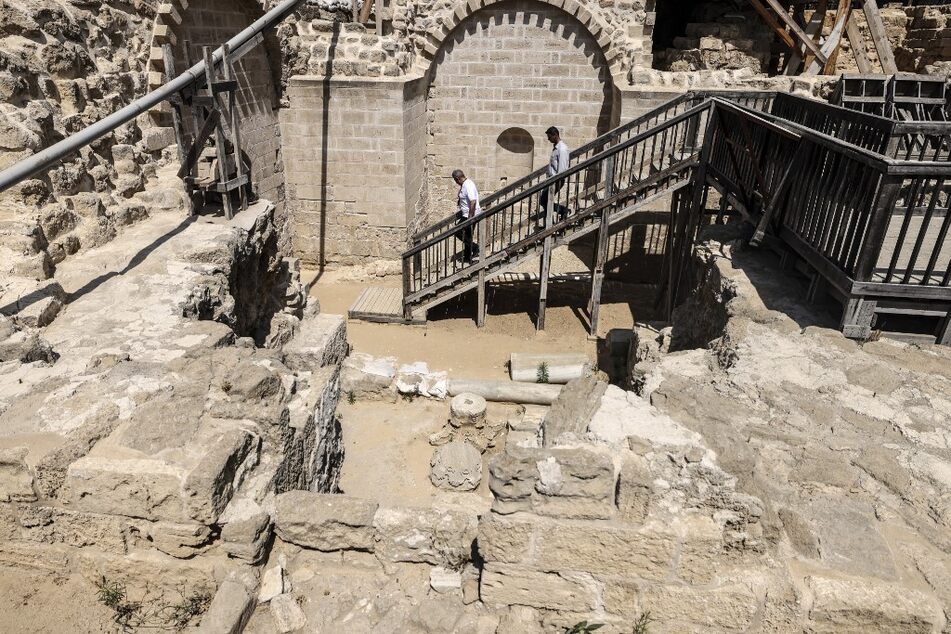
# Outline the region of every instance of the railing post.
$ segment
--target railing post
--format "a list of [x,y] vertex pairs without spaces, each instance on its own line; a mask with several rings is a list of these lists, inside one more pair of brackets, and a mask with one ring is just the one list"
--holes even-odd
[[477,224],[480,268],[478,274],[478,283],[477,316],[476,321],[479,328],[484,326],[486,314],[486,272],[484,264],[487,254],[486,250],[487,236],[486,226],[490,220],[486,219]]
[[[597,338],[602,287],[607,256],[610,222],[609,218],[610,208],[606,206],[601,212],[600,225],[598,229],[596,245],[592,266],[592,276],[591,297],[589,305],[590,317],[590,328],[588,338],[593,339]],[[613,155],[606,158],[604,162],[604,198],[608,199],[614,195],[614,178],[615,156]]]
[[853,281],[870,281],[883,244],[890,217],[897,199],[903,178],[899,176],[889,176],[886,172],[883,176],[871,215],[862,246],[858,256],[853,274]]
[[406,299],[410,293],[411,275],[412,275],[410,263],[410,259],[407,257],[403,257],[402,262],[402,285],[403,297],[402,302],[404,319],[410,320],[412,316],[412,309]]
[[[552,235],[547,235],[544,240],[543,250],[540,269],[540,285],[539,306],[538,315],[536,323],[536,330],[540,331],[544,330],[545,324],[545,314],[547,303],[548,280],[550,271],[550,262],[552,242]],[[547,194],[547,202],[544,217],[544,222],[542,230],[546,231],[553,223],[554,196],[555,192],[553,187],[549,186],[546,190]]]

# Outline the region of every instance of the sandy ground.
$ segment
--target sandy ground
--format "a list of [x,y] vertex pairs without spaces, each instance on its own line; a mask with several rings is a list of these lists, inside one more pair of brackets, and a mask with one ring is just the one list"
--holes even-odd
[[[507,379],[506,363],[513,352],[581,352],[601,365],[605,342],[612,330],[630,331],[636,319],[642,321],[652,319],[652,288],[627,286],[612,292],[611,286],[606,284],[597,340],[588,340],[589,319],[585,308],[590,290],[586,283],[573,282],[551,285],[545,331],[537,332],[535,326],[538,291],[537,284],[490,286],[487,295],[488,312],[484,329],[477,328],[474,321],[475,299],[469,294],[429,311],[428,324],[416,326],[371,323],[352,320],[348,321],[348,338],[355,351],[378,356],[394,356],[401,364],[424,360],[432,370],[443,370],[458,378]],[[319,299],[322,312],[344,315],[363,289],[368,286],[399,287],[399,277],[372,278],[355,282],[337,271],[327,270],[313,282],[311,293]],[[304,273],[304,280],[315,279],[316,271]]]
[[45,574],[4,567],[0,576],[0,632],[12,634],[42,633],[47,634],[60,633],[81,634],[119,631],[111,620],[112,612],[98,602],[96,587],[83,577],[76,575],[55,581]]

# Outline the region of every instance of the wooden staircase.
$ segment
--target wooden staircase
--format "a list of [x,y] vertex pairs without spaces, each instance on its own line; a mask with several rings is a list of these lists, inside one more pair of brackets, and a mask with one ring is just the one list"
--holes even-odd
[[[511,271],[529,258],[541,257],[541,286],[538,327],[543,329],[551,249],[598,231],[597,250],[592,278],[592,333],[597,329],[597,313],[610,227],[627,219],[649,202],[688,186],[698,164],[710,110],[708,94],[689,93],[593,141],[573,153],[570,169],[554,178],[546,178],[543,169],[529,175],[484,200],[484,213],[460,223],[449,217],[415,235],[412,247],[403,254],[403,310],[405,319],[476,288],[478,292],[477,324],[484,324],[486,280]],[[468,228],[480,247],[480,256],[471,262],[465,261],[462,234]],[[541,206],[547,191],[547,207]]]

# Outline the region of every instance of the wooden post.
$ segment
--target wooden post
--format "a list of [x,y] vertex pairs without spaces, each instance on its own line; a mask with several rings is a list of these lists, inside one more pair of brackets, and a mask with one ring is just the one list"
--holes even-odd
[[[219,183],[224,184],[228,182],[227,156],[225,136],[220,121],[215,127],[215,136]],[[212,110],[220,113],[217,100],[214,95],[214,63],[211,48],[206,46],[203,49],[207,89],[211,98],[210,102]],[[230,220],[234,217],[229,192],[223,191],[221,195],[226,218]]]
[[[816,34],[821,32],[822,27],[827,9],[828,0],[820,0],[807,25],[805,31],[809,37],[815,38]],[[797,45],[796,50],[789,55],[786,64],[785,75],[794,75],[798,73],[800,65],[804,62],[803,53]],[[811,62],[814,56],[810,53],[805,54],[805,63],[807,67]],[[801,8],[799,12],[801,15]]]
[[[235,89],[228,92],[228,101],[229,119],[231,130],[233,151],[236,168],[236,178],[239,182],[243,180],[244,170],[241,147],[241,138],[239,126],[239,116]],[[225,80],[229,81],[236,78],[231,57],[229,44],[225,43],[223,47],[223,65]],[[247,193],[248,187],[242,183],[239,190],[240,208],[243,212],[248,206],[248,197]],[[230,196],[230,192],[225,192],[224,195]],[[250,174],[247,181],[250,185]]]
[[376,33],[379,37],[383,35],[383,0],[375,0],[376,18]]
[[951,345],[951,308],[948,313],[941,323],[939,327],[936,339],[936,343],[940,345]]
[[403,302],[403,315],[404,319],[409,320],[412,318],[412,309],[406,299],[410,293],[411,287],[411,271],[409,258],[404,257],[402,261],[402,280]]
[[[605,207],[601,212],[600,225],[598,229],[596,248],[592,265],[592,280],[590,306],[590,322],[589,339],[596,339],[598,335],[598,327],[602,289],[608,249],[610,228],[609,207]],[[604,181],[604,198],[609,200],[614,194],[614,177],[615,155],[605,158],[604,165],[605,176]]]
[[[544,240],[540,269],[540,291],[538,316],[536,324],[536,330],[540,331],[544,330],[545,324],[545,313],[547,306],[547,298],[552,242],[552,236],[548,235]],[[552,226],[553,222],[554,196],[555,194],[553,187],[549,186],[547,190],[548,195],[544,218],[543,231]]]
[[868,226],[864,243],[856,261],[853,278],[857,281],[870,281],[875,264],[878,259],[888,226],[902,182],[902,176],[890,176],[885,175],[875,200]]
[[871,333],[871,327],[877,303],[860,297],[850,297],[844,306],[842,318],[840,322],[840,328],[845,336],[854,339],[867,339]]
[[487,228],[488,220],[483,220],[483,222],[477,224],[480,267],[478,274],[477,309],[477,327],[481,328],[485,325],[486,309],[486,272],[484,264],[487,255],[486,251],[487,237]]

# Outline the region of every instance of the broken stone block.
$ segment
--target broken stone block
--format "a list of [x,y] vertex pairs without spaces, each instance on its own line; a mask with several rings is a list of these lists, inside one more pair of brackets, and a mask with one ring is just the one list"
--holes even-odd
[[448,392],[448,376],[446,372],[431,372],[425,362],[414,363],[400,366],[395,379],[397,389],[400,394],[414,395],[440,399],[445,398]]
[[513,605],[527,606],[548,610],[577,612],[581,613],[593,610],[599,601],[596,585],[590,575],[548,573],[525,569],[519,566],[490,563],[483,570],[480,587],[480,593],[484,603],[493,607]]
[[261,577],[261,583],[258,594],[258,603],[265,603],[277,596],[289,591],[289,584],[284,567],[278,564],[267,569]]
[[352,394],[357,399],[374,398],[384,395],[391,394],[390,389],[396,374],[396,361],[394,357],[376,358],[364,353],[353,353],[344,360],[341,372],[341,392],[348,395]]
[[486,402],[484,398],[478,395],[470,393],[462,393],[452,398],[450,405],[450,423],[453,427],[458,428],[465,426],[480,427],[485,424],[486,412]]
[[54,363],[60,357],[52,348],[48,342],[41,338],[36,332],[19,331],[5,338],[0,337],[0,362],[11,361],[18,361],[22,363],[31,363],[37,361],[43,361],[47,363]]
[[242,631],[249,618],[255,606],[254,598],[245,585],[239,581],[227,578],[219,587],[208,609],[202,617],[198,629],[199,634],[237,634]]
[[467,605],[474,603],[479,600],[479,584],[480,574],[479,569],[475,566],[470,564],[465,566],[461,574],[461,587],[463,603]]
[[151,127],[142,130],[142,146],[149,152],[158,152],[165,148],[170,146],[176,142],[174,129],[169,127]]
[[307,621],[306,616],[292,594],[282,594],[273,598],[270,602],[270,612],[277,630],[281,634],[287,634],[301,629],[306,625]]
[[469,491],[478,487],[482,478],[482,457],[480,451],[469,442],[456,440],[438,447],[434,451],[431,461],[430,479],[434,486],[448,490],[463,491]]
[[442,594],[453,592],[461,589],[462,585],[462,576],[461,572],[440,567],[433,567],[430,572],[430,587],[436,592]]
[[284,362],[291,370],[302,371],[314,370],[324,366],[341,363],[348,353],[348,344],[346,338],[346,320],[341,316],[321,313],[312,318],[301,321],[300,328],[296,336],[284,348]]
[[608,450],[592,446],[580,445],[572,447],[558,447],[547,449],[508,447],[489,463],[489,486],[494,495],[493,510],[502,514],[529,510],[547,516],[583,519],[611,518],[617,512],[614,502],[616,482],[613,459]]
[[156,522],[147,528],[150,540],[156,549],[174,557],[183,559],[192,557],[202,551],[210,543],[213,534],[209,527],[201,524],[178,524],[166,522]]
[[3,289],[0,299],[0,314],[13,317],[19,326],[35,328],[44,327],[54,320],[62,308],[66,299],[65,291],[58,282],[50,281],[42,281],[20,280]]
[[272,532],[273,526],[270,516],[262,510],[252,514],[248,517],[229,521],[221,530],[222,547],[231,557],[244,560],[256,564],[264,554]]
[[596,372],[580,378],[570,381],[565,385],[547,413],[542,425],[543,447],[552,447],[560,436],[566,433],[581,435],[587,430],[589,423],[600,405],[602,396],[609,384],[600,380]]
[[374,519],[374,526],[376,530],[376,556],[384,562],[410,562],[455,567],[471,559],[472,546],[478,532],[478,517],[474,514],[455,509],[427,508],[383,508],[378,509]]
[[26,463],[25,459],[29,451],[27,447],[16,447],[5,449],[0,449],[0,502],[31,502],[37,499],[34,487],[34,478],[30,468]]
[[349,550],[374,551],[374,516],[379,504],[367,500],[344,495],[315,493],[306,491],[291,491],[276,496],[274,513],[275,531],[282,540],[304,547],[324,551]]

